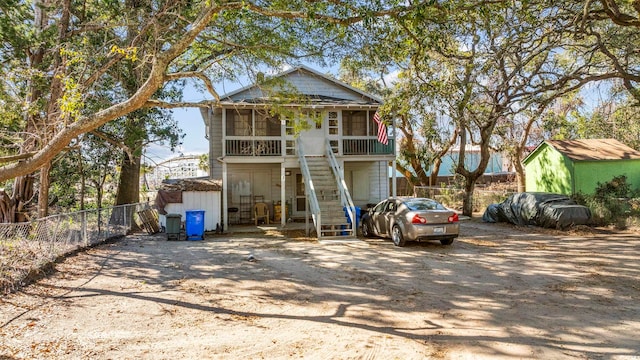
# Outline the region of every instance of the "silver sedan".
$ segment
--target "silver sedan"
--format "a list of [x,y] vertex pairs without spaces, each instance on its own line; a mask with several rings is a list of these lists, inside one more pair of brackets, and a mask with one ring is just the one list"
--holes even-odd
[[427,198],[390,198],[379,203],[362,216],[361,223],[362,234],[366,237],[376,236],[390,238],[396,246],[404,246],[406,241],[429,240],[438,240],[444,245],[450,245],[459,234],[459,218],[456,212],[448,209],[438,202]]

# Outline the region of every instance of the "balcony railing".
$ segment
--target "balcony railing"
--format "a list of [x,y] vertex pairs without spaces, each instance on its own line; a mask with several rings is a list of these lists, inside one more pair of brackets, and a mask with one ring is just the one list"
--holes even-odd
[[228,139],[225,141],[226,147],[226,155],[231,156],[282,156],[282,140],[278,139],[252,139],[250,140]]
[[363,138],[351,138],[347,139],[343,139],[343,155],[393,155],[395,144],[394,139],[390,139],[387,145],[380,143],[377,139]]
[[[225,141],[225,154],[228,156],[283,156],[282,149],[283,140],[280,138],[275,139],[276,138],[251,138],[233,139],[227,138]],[[395,142],[394,139],[390,139],[387,145],[378,142],[376,138],[364,137],[346,138],[342,139],[342,155],[394,155]],[[295,154],[286,153],[290,156]]]

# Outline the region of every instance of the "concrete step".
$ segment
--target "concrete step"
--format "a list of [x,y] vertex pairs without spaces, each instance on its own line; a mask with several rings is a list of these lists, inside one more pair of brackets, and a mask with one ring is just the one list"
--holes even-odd
[[329,214],[329,215],[333,214],[337,214],[341,216],[344,216],[344,211],[343,207],[339,204],[330,204],[332,205],[323,206],[321,207],[321,211],[322,215]]

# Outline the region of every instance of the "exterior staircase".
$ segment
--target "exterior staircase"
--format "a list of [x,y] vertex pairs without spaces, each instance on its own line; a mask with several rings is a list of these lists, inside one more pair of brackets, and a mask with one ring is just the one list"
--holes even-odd
[[313,185],[314,191],[320,211],[320,225],[316,224],[316,231],[319,239],[326,239],[330,238],[337,239],[354,238],[355,235],[341,202],[340,193],[334,173],[326,157],[322,156],[306,156],[305,160],[310,176],[310,181]]
[[[346,186],[339,166],[328,140],[326,146],[326,156],[305,156],[302,144],[298,142],[297,152],[299,157],[300,167],[304,177],[307,202],[311,215],[318,240],[325,239],[329,240],[336,239],[355,239],[357,234],[355,215],[355,207]],[[307,226],[307,235],[310,230]]]
[[315,157],[306,157],[308,167],[315,190],[316,195],[320,209],[322,222],[319,237],[347,236],[351,233],[344,230],[350,227],[342,205],[341,204],[339,192],[336,179],[326,158],[317,156]]

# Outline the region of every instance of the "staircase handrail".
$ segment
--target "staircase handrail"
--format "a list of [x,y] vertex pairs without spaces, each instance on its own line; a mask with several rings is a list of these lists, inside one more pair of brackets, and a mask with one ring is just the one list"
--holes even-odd
[[297,141],[297,151],[300,163],[300,168],[303,175],[305,186],[305,193],[309,203],[313,221],[315,226],[318,237],[320,237],[321,221],[321,213],[320,208],[315,190],[303,149],[302,142]]
[[350,221],[352,234],[354,237],[357,233],[355,214],[355,206],[350,195],[348,188],[340,170],[337,160],[331,146],[329,139],[326,139],[326,155],[328,159],[333,172],[336,179],[337,185],[339,191],[341,204],[346,210]]

